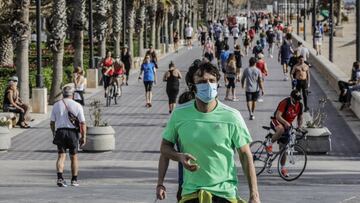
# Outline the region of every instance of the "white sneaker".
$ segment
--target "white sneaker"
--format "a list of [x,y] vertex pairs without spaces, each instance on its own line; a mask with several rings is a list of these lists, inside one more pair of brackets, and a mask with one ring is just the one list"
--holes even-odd
[[284,81],[288,81],[288,77],[284,77],[283,81],[284,79]]
[[261,98],[260,98],[256,101],[258,102],[262,102],[265,101]]

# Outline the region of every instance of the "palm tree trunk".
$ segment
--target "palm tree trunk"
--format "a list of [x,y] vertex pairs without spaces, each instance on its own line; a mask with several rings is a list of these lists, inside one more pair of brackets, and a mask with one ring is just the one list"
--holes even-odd
[[156,28],[156,37],[155,41],[156,41],[155,47],[156,49],[160,49],[161,39],[161,25],[157,25]]
[[157,0],[153,0],[149,6],[148,9],[149,16],[150,32],[150,44],[153,46],[155,46],[156,42],[155,40],[156,34],[156,16],[157,4]]
[[94,11],[94,21],[95,35],[97,36],[99,49],[99,56],[103,58],[105,58],[106,54],[106,30],[108,25],[107,24],[107,12],[108,0],[96,0],[96,4]]
[[84,33],[83,33],[85,21],[85,0],[76,0],[71,2],[70,6],[72,6],[71,10],[73,11],[72,27],[73,33],[73,46],[75,50],[74,55],[74,67],[83,67],[83,62],[84,44],[83,39],[84,41]]
[[215,8],[216,4],[215,6],[216,0],[212,0],[211,2],[212,4],[211,15],[211,19],[210,17],[211,21],[214,21],[215,17]]
[[168,15],[167,11],[165,11],[164,16],[164,24],[163,22],[164,28],[164,32],[165,48],[165,52],[168,52],[169,50],[169,39],[168,32],[169,34],[168,29]]
[[138,33],[139,51],[139,55],[142,56],[145,54],[144,47],[144,28],[145,20],[146,16],[145,15],[146,7],[145,0],[141,0],[140,2],[140,6],[137,13],[136,28],[137,33]]
[[169,42],[169,44],[173,44],[173,39],[174,27],[174,23],[173,18],[171,15],[171,19],[169,23],[169,30],[167,34],[168,34]]
[[11,35],[4,35],[0,34],[0,65],[13,66],[14,64],[14,56],[12,39]]
[[50,22],[50,26],[49,30],[51,34],[50,37],[50,45],[53,55],[53,69],[51,89],[50,94],[49,103],[52,104],[61,98],[61,92],[63,77],[63,68],[64,46],[64,42],[66,35],[66,27],[67,23],[66,10],[66,0],[54,0],[53,5],[53,10]]
[[121,37],[122,19],[123,10],[122,7],[122,0],[113,0],[113,15],[112,13],[113,22],[112,29],[113,27],[114,38],[115,56],[120,56],[121,54],[120,47]]
[[29,87],[29,48],[30,29],[29,16],[29,12],[30,0],[16,0],[16,4],[17,6],[15,10],[16,11],[15,15],[16,23],[13,28],[15,32],[14,34],[16,43],[15,48],[16,46],[16,67],[17,75],[19,79],[19,88],[20,96],[24,103],[29,103],[29,98],[30,94]]
[[128,42],[129,50],[132,56],[134,56],[134,45],[133,41],[134,25],[135,12],[134,5],[134,1],[132,0],[126,0],[127,16],[127,25],[126,25],[128,33]]
[[181,13],[180,24],[180,28],[179,32],[181,40],[182,39],[184,39],[184,35],[185,23],[185,9],[186,7],[185,0],[181,0]]

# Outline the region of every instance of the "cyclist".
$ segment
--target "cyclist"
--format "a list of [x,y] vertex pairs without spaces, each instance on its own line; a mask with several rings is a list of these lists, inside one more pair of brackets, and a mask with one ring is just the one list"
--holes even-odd
[[[270,127],[276,132],[273,134],[270,142],[266,144],[266,151],[270,154],[272,154],[272,146],[275,141],[278,141],[280,150],[284,148],[289,140],[290,136],[289,131],[292,125],[292,123],[297,117],[297,123],[298,127],[302,126],[303,119],[302,115],[303,109],[302,103],[300,102],[301,98],[301,94],[298,90],[293,90],[290,95],[291,96],[282,100],[279,104],[270,123]],[[289,176],[286,168],[284,167],[285,163],[285,157],[284,160],[281,160],[281,172],[285,177]]]
[[120,95],[120,86],[122,85],[125,78],[124,77],[125,71],[126,73],[124,64],[120,59],[116,59],[114,65],[114,70],[113,79],[117,86],[117,90],[116,94],[119,95]]
[[[113,68],[114,60],[111,55],[111,52],[109,51],[108,50],[106,58],[104,58],[100,65],[101,65],[102,71],[102,77],[104,84],[103,82],[104,88],[104,90],[110,85],[112,74],[113,76],[114,70]],[[107,96],[105,91],[105,97]]]

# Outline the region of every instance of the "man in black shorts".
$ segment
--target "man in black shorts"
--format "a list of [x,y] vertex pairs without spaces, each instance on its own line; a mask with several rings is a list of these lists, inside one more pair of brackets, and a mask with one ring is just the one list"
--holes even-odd
[[256,57],[251,57],[249,61],[250,67],[246,68],[243,73],[241,80],[242,88],[244,88],[246,84],[246,95],[247,107],[249,112],[250,120],[254,120],[255,119],[254,112],[256,106],[256,102],[259,96],[261,90],[261,94],[264,95],[263,86],[262,74],[260,70],[255,66],[257,61]]
[[[66,157],[66,152],[68,148],[71,161],[71,169],[72,173],[71,186],[79,186],[77,181],[78,171],[78,155],[77,157],[79,142],[82,147],[86,142],[86,130],[85,119],[83,109],[81,105],[73,100],[74,87],[69,86],[65,86],[62,91],[63,95],[63,99],[54,104],[53,109],[51,114],[51,118],[50,127],[54,136],[53,144],[57,145],[58,151],[58,157],[56,165],[57,171],[57,185],[60,187],[66,187],[67,185],[63,177],[64,164]],[[74,118],[77,118],[79,126],[70,121],[71,113]],[[80,139],[79,136],[79,129],[80,131]]]

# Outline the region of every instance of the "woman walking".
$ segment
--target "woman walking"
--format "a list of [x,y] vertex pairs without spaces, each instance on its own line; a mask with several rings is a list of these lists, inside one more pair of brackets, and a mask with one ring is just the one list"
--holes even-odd
[[128,47],[125,45],[123,48],[122,52],[121,53],[121,60],[124,64],[125,69],[125,73],[126,77],[125,82],[126,86],[128,86],[128,82],[130,71],[130,70],[132,67],[132,57],[128,50]]
[[152,87],[154,82],[156,84],[157,79],[156,74],[156,70],[155,65],[151,60],[151,59],[150,55],[146,55],[146,56],[142,65],[141,64],[141,69],[138,80],[139,79],[140,81],[142,78],[141,74],[142,75],[143,73],[143,80],[145,88],[146,107],[150,108],[151,107],[152,107],[151,101],[152,103]]
[[[226,76],[227,81],[228,81],[226,93],[225,100],[232,101],[238,101],[238,100],[235,95],[235,85],[237,76],[239,76],[239,73],[237,73],[236,58],[234,54],[232,54],[229,59],[229,61],[227,65]],[[231,99],[229,96],[231,90]]]
[[172,61],[169,65],[169,70],[164,74],[163,81],[166,82],[167,82],[166,91],[168,96],[169,102],[169,113],[172,113],[173,109],[174,110],[176,103],[177,95],[178,97],[180,83],[179,81],[182,77],[181,73],[180,72],[175,66],[173,62]]
[[73,81],[75,90],[74,93],[74,100],[83,106],[85,105],[84,100],[84,93],[86,85],[86,80],[84,76],[83,75],[83,69],[80,67],[78,67],[74,69]]
[[176,30],[175,29],[173,36],[174,48],[176,53],[178,53],[179,41],[179,32]]

